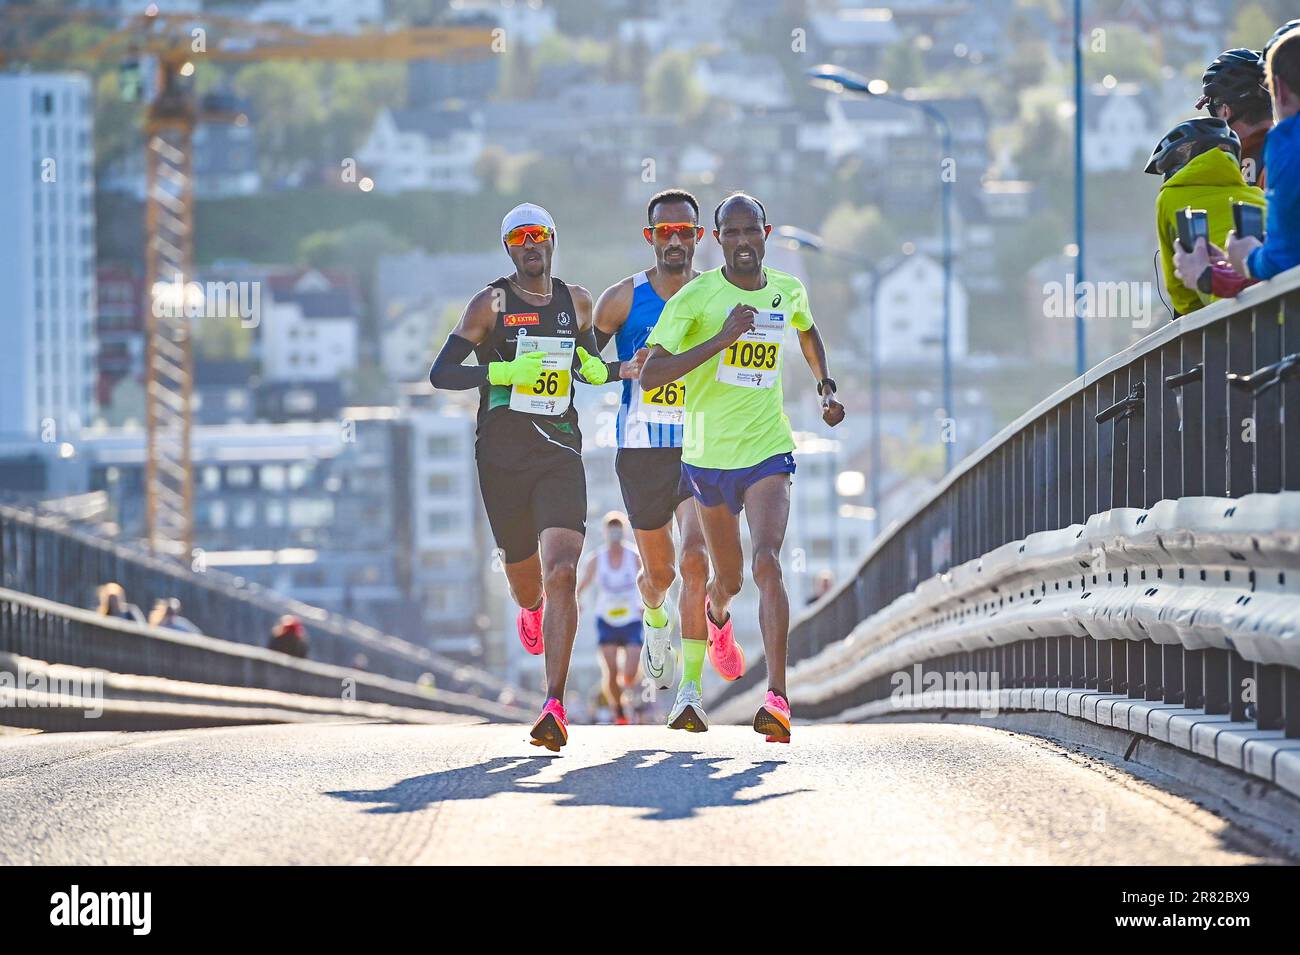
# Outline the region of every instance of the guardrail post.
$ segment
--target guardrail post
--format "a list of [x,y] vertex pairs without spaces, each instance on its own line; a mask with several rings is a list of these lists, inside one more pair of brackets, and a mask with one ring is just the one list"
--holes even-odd
[[1144,666],[1145,660],[1144,649],[1140,642],[1132,640],[1124,640],[1127,663],[1127,685],[1126,694],[1130,699],[1143,699],[1146,677]]
[[1145,699],[1149,701],[1158,701],[1162,699],[1164,692],[1162,649],[1152,640],[1143,641],[1144,647]]
[[1184,706],[1191,708],[1202,708],[1205,704],[1204,681],[1205,675],[1204,650],[1184,650],[1182,655],[1183,701]]
[[1127,641],[1113,639],[1108,641],[1110,645],[1110,657],[1112,677],[1111,693],[1127,693],[1129,685],[1128,668]]
[[1288,738],[1300,738],[1300,670],[1288,667],[1283,670],[1282,693],[1283,703],[1282,707],[1284,735]]
[[1094,690],[1098,684],[1098,666],[1099,648],[1098,643],[1095,639],[1084,638],[1084,678],[1083,687]]
[[1253,677],[1253,666],[1234,651],[1228,651],[1229,697],[1229,714],[1232,721],[1237,722],[1246,721],[1251,714],[1248,710],[1249,705],[1245,695],[1246,681]]
[[1084,688],[1086,679],[1085,668],[1085,650],[1084,641],[1091,638],[1074,636],[1070,638],[1071,666],[1071,675],[1070,686],[1076,688]]
[[1167,644],[1162,646],[1163,664],[1162,668],[1164,691],[1163,702],[1168,703],[1184,703],[1184,673],[1183,648],[1176,644]]
[[1111,644],[1115,641],[1095,641],[1097,645],[1097,680],[1096,687],[1099,692],[1108,693],[1114,692],[1114,688],[1112,668],[1112,653]]
[[1283,728],[1283,697],[1281,673],[1281,667],[1274,665],[1256,664],[1256,720],[1259,730],[1274,730]]
[[1203,681],[1204,709],[1207,714],[1216,715],[1229,713],[1230,686],[1229,681],[1228,651],[1217,648],[1208,648],[1203,651],[1204,656]]
[[1049,685],[1048,653],[1049,642],[1048,638],[1039,638],[1034,641],[1035,653],[1035,686],[1041,688]]

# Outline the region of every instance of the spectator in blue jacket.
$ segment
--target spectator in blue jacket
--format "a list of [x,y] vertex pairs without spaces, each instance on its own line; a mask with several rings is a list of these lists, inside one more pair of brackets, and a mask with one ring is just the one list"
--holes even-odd
[[1268,52],[1267,71],[1276,124],[1269,133],[1265,145],[1265,164],[1269,171],[1267,197],[1266,234],[1264,243],[1253,237],[1229,234],[1226,251],[1233,270],[1244,277],[1265,280],[1300,264],[1300,117],[1300,30],[1291,30]]

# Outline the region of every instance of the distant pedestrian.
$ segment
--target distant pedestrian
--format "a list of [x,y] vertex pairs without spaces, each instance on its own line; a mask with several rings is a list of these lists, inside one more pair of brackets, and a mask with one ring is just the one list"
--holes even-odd
[[101,615],[143,624],[146,620],[145,616],[138,606],[128,603],[124,589],[121,585],[115,582],[108,582],[98,587],[98,613]]
[[834,577],[831,571],[827,570],[823,570],[816,575],[813,592],[806,602],[806,605],[811,605],[815,603],[828,593],[833,588],[834,582]]
[[161,598],[157,600],[148,621],[151,625],[163,627],[180,631],[199,634],[201,630],[191,621],[180,614],[181,605],[179,599],[174,598]]
[[308,658],[308,643],[306,633],[302,623],[295,615],[283,615],[273,629],[268,645],[269,649],[294,657],[304,659]]

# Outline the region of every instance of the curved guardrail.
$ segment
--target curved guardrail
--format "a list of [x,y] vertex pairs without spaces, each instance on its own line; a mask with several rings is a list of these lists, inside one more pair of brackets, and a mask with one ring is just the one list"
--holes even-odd
[[[1226,761],[1244,769],[1250,739],[1271,778],[1300,755],[1300,632],[1300,504],[1300,436],[1300,273],[1299,269],[1171,323],[1097,366],[1021,416],[958,466],[924,501],[874,543],[854,576],[795,621],[790,638],[790,689],[796,713],[814,717],[874,715],[916,705],[921,693],[899,692],[911,667],[951,671],[998,683],[995,702],[1033,702],[1022,692],[1064,688],[1183,709],[1212,719],[1214,741],[1225,731],[1249,733]],[[757,660],[749,673],[718,696],[715,718],[743,718],[763,686],[765,669]],[[938,696],[935,708],[965,708]],[[1300,793],[1300,761],[1295,761],[1293,782]]]
[[[154,677],[169,681],[226,689],[247,688],[300,697],[465,715],[491,720],[520,721],[529,715],[523,709],[465,694],[320,662],[296,659],[274,651],[210,637],[104,617],[96,613],[0,588],[0,658],[36,671],[48,671],[47,664],[67,665],[83,671],[81,675]],[[31,690],[17,674],[0,664],[0,689],[11,695]],[[14,701],[0,697],[0,723],[27,725]],[[191,685],[189,695],[217,697],[224,694],[197,694]],[[103,727],[90,721],[79,728],[98,729]],[[302,701],[289,700],[288,707],[302,707]],[[368,715],[364,706],[355,715]]]
[[509,698],[540,706],[541,698],[518,689],[479,668],[457,663],[401,639],[333,613],[295,601],[215,569],[198,574],[170,560],[124,544],[100,538],[68,524],[63,518],[9,505],[0,505],[0,586],[77,608],[93,602],[96,585],[109,581],[121,582],[132,601],[146,607],[159,597],[177,597],[187,615],[204,633],[243,644],[263,646],[279,617],[289,612],[302,618],[308,629],[313,660],[365,670],[413,683],[430,673],[439,687],[488,699]]

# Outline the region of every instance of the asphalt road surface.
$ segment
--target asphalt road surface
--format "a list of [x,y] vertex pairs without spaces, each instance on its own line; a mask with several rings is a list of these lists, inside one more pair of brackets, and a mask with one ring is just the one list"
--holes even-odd
[[330,863],[795,864],[800,863],[1235,864],[1274,860],[1247,831],[1106,761],[989,727],[933,724],[798,726],[792,746],[766,744],[748,728],[724,726],[696,736],[655,727],[573,727],[570,746],[556,757],[525,744],[525,728],[502,725],[412,726],[340,723],[158,732],[0,736],[0,863],[21,863]]

